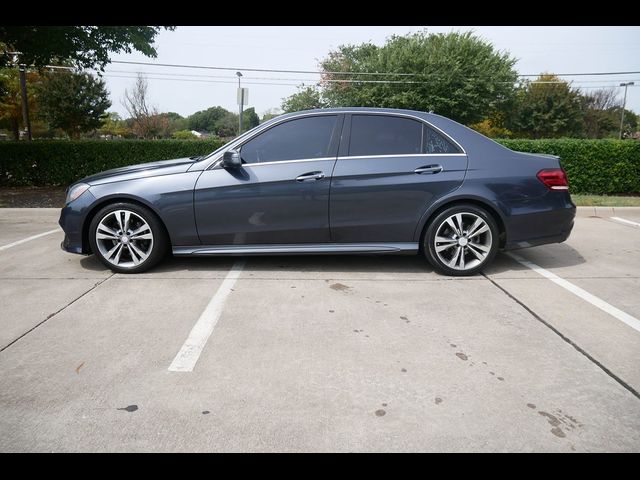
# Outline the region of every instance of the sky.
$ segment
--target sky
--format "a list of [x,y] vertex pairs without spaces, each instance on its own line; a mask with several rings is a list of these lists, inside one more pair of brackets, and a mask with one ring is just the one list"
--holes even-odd
[[[285,26],[179,26],[173,31],[163,31],[156,38],[157,58],[150,58],[138,53],[112,55],[111,60],[226,67],[233,70],[189,69],[112,63],[106,69],[105,78],[113,105],[110,110],[127,117],[122,101],[125,89],[134,86],[136,72],[143,72],[149,81],[149,98],[159,111],[171,111],[187,116],[197,111],[218,105],[237,112],[236,92],[238,87],[236,70],[242,72],[242,86],[249,89],[248,107],[254,107],[259,116],[271,109],[279,109],[283,98],[295,93],[299,84],[312,85],[319,76],[311,74],[272,73],[242,71],[247,68],[318,71],[320,60],[340,45],[370,42],[382,46],[388,37],[426,30],[430,32],[472,31],[493,44],[496,49],[508,52],[518,60],[515,67],[519,74],[640,71],[640,27],[521,26]],[[563,77],[587,92],[598,86],[608,86],[635,80],[635,86],[628,87],[627,108],[640,114],[640,74],[599,76]],[[622,98],[624,88],[617,87]]]

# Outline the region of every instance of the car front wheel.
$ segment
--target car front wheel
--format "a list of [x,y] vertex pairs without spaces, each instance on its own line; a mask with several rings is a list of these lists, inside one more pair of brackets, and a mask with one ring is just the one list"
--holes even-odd
[[164,229],[155,215],[148,209],[132,203],[116,203],[105,207],[98,211],[92,220],[89,231],[89,240],[93,252],[103,264],[112,270],[119,273],[137,273],[145,271],[157,264],[166,255],[168,243]]
[[497,252],[499,240],[499,231],[493,216],[483,209],[474,205],[457,205],[446,209],[440,213],[430,222],[424,237],[423,250],[427,259],[436,270],[447,275],[458,276],[466,276],[475,274],[492,261]]

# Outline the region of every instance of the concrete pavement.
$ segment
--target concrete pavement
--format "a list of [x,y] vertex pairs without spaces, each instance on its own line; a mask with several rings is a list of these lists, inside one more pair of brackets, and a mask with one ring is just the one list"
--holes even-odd
[[[640,355],[640,332],[502,253],[482,276],[457,278],[436,275],[421,257],[250,257],[247,262],[192,373],[167,370],[236,259],[170,259],[145,275],[114,275],[93,258],[70,255],[60,251],[61,231],[0,251],[0,451],[636,451],[640,451],[640,377],[637,366]],[[611,221],[612,213],[581,211],[568,242],[517,251],[519,255],[633,316],[640,319],[640,228]],[[0,214],[0,246],[56,227],[57,209],[1,209]],[[637,222],[635,210],[616,209],[613,215]]]

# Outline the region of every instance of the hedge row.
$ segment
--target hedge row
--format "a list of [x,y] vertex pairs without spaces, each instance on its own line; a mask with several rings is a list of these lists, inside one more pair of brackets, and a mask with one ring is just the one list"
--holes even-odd
[[101,171],[140,163],[199,155],[210,153],[222,145],[222,141],[217,138],[207,140],[118,140],[114,141],[92,140],[69,141],[61,140],[41,140],[29,142],[24,141],[18,142],[10,141],[0,142],[0,186],[23,186],[68,185],[84,177]]
[[511,149],[524,152],[553,154],[560,157],[562,165],[565,169],[570,183],[571,192],[575,193],[604,194],[635,194],[640,193],[640,142],[627,140],[622,141],[617,140],[550,139],[546,140],[523,140],[509,139],[498,142]]
[[[85,176],[108,169],[144,162],[206,154],[221,146],[221,140],[157,140],[97,141],[93,140],[65,141],[0,142],[0,186],[22,186],[67,185]],[[560,155],[562,164],[568,174],[572,192],[598,194],[629,194],[640,193],[640,142],[631,141],[605,140],[555,139],[551,140],[499,140],[500,143],[511,149],[526,152]]]

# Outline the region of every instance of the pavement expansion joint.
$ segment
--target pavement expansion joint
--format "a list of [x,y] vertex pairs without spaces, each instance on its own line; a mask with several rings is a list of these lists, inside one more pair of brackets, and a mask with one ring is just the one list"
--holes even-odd
[[592,356],[585,350],[540,316],[523,302],[516,297],[490,277],[483,272],[481,272],[482,275],[511,299],[523,308],[534,318],[540,322],[580,353],[597,366],[606,374],[628,391],[640,401],[640,393],[606,367],[600,362]]
[[14,344],[45,323],[52,318],[56,316],[74,303],[82,298],[113,277],[115,273],[101,280],[96,283],[90,288],[77,297],[70,301],[58,310],[55,312],[50,314],[44,319],[22,334],[10,342],[6,345],[0,348],[0,353],[7,349]]

